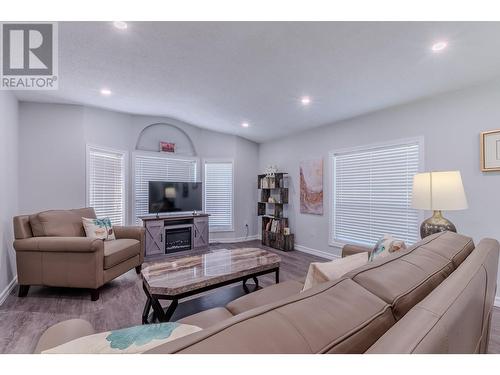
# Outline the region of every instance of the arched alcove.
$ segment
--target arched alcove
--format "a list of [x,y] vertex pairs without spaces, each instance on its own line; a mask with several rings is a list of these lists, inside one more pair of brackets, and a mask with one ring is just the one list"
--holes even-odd
[[198,156],[193,142],[187,133],[178,126],[166,123],[156,123],[146,126],[140,133],[137,140],[135,150],[152,151],[159,152],[159,142],[162,141],[175,143],[175,154],[190,156]]

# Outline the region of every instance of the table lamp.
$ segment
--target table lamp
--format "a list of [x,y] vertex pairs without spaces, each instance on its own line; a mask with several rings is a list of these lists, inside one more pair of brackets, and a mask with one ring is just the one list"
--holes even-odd
[[417,209],[432,210],[434,215],[421,223],[420,231],[421,239],[438,232],[447,231],[457,232],[454,224],[442,216],[441,210],[462,210],[468,207],[460,172],[458,171],[447,171],[443,172],[427,172],[414,175],[413,183],[412,207]]

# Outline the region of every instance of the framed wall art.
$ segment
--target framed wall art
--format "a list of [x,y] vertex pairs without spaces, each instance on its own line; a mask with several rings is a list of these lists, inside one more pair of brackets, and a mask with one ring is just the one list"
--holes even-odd
[[300,176],[300,212],[307,214],[323,215],[323,159],[317,159],[313,160],[301,161],[299,170]]
[[481,170],[485,172],[494,171],[500,171],[500,129],[496,130],[486,131],[480,134]]

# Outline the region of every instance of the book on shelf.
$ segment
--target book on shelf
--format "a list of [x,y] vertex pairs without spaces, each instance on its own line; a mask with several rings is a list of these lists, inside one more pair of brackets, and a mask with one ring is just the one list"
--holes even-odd
[[272,219],[270,222],[271,224],[269,227],[269,231],[273,233],[282,233],[282,222],[279,220]]

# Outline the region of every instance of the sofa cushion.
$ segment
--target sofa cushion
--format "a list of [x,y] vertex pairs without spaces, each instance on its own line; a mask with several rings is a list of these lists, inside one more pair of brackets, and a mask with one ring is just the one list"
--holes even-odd
[[199,327],[203,329],[210,327],[229,318],[233,317],[233,315],[230,311],[223,307],[217,307],[211,309],[200,312],[178,320],[178,323],[191,325]]
[[281,299],[289,297],[297,294],[302,290],[303,284],[294,280],[290,280],[282,283],[272,285],[238,298],[226,305],[226,308],[234,315],[236,315],[252,309],[261,306],[278,301]]
[[118,239],[116,240],[104,241],[104,269],[108,269],[113,267],[139,254],[141,249],[139,241],[132,239]]
[[85,233],[82,222],[82,217],[96,218],[95,213],[93,208],[81,208],[83,209],[63,210],[51,210],[38,213],[39,214],[30,215],[30,222],[33,236],[78,237],[84,237]]
[[414,306],[424,298],[453,272],[457,265],[474,249],[472,238],[449,232],[443,232],[428,237],[406,250],[402,250],[387,257],[377,260],[346,275],[354,281],[382,299],[393,307],[393,312],[396,319],[400,319]]
[[341,279],[316,286],[304,292],[238,315],[221,323],[151,350],[147,353],[249,353],[267,353],[271,354],[288,353],[363,353],[395,323],[389,305],[379,298],[349,279]]

